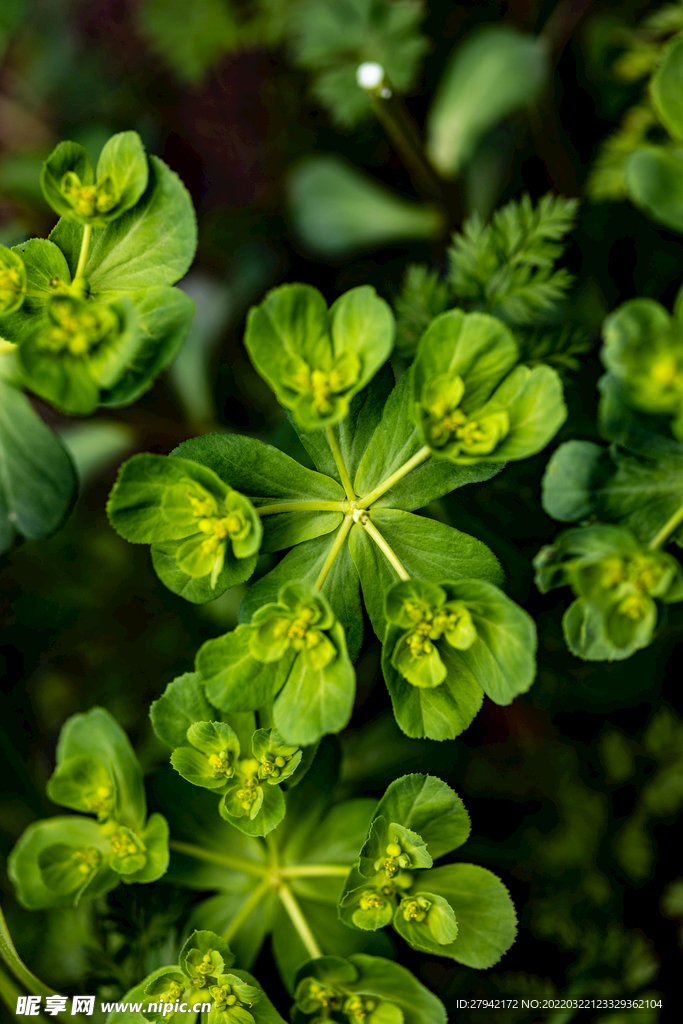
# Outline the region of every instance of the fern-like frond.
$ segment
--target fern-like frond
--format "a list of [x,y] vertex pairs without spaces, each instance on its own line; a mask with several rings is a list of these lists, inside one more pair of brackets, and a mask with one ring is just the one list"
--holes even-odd
[[408,357],[414,354],[420,338],[433,318],[451,305],[449,288],[447,282],[441,279],[438,273],[431,270],[424,264],[413,264],[408,266],[402,284],[401,290],[394,302],[397,318],[397,332],[396,349],[402,355]]

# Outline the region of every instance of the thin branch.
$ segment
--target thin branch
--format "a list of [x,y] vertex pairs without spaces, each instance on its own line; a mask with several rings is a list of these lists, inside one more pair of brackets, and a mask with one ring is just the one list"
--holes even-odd
[[370,492],[361,498],[358,503],[360,508],[367,508],[406,475],[426,460],[430,455],[430,450],[428,446],[423,446],[420,450]]
[[328,426],[326,429],[326,434],[340,478],[348,499],[352,501],[356,501],[356,496],[346,467],[343,458],[339,444],[335,433],[333,427]]
[[294,895],[289,887],[283,883],[278,890],[278,894],[299,936],[309,955],[313,959],[317,959],[323,956],[323,952],[319,946],[301,909]]

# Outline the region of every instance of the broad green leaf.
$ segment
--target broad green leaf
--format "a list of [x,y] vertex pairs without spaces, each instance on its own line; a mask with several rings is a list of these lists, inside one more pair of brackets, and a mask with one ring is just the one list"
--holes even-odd
[[486,970],[496,964],[513,943],[516,936],[516,913],[507,889],[497,876],[483,867],[462,863],[435,868],[420,874],[419,883],[424,890],[442,896],[453,909],[458,926],[458,936],[450,946],[442,947],[441,955],[446,955],[469,967]]
[[170,364],[186,337],[195,312],[194,300],[177,288],[167,287],[150,287],[128,293],[135,311],[137,329],[141,334],[141,341],[134,359],[129,362],[124,373],[101,395],[101,405],[108,407],[118,407],[131,404],[150,388],[158,374]]
[[590,515],[594,508],[593,484],[606,454],[600,446],[588,441],[572,440],[561,445],[552,455],[546,467],[542,483],[542,501],[545,511],[556,520],[567,522],[583,519]]
[[635,205],[658,222],[675,231],[683,232],[683,158],[674,152],[668,152],[660,147],[648,146],[636,150],[627,158],[624,168],[624,176],[629,195]]
[[155,733],[159,739],[173,749],[187,743],[187,730],[194,721],[212,721],[215,717],[214,710],[208,702],[199,672],[182,674],[167,685],[162,696],[152,703],[150,710],[150,717]]
[[406,199],[359,171],[336,155],[326,154],[310,156],[296,165],[290,173],[287,185],[290,213],[295,233],[307,250],[327,258],[336,259],[358,250],[381,248],[397,241],[438,238],[444,229],[443,214],[438,207]]
[[95,707],[88,711],[71,716],[62,727],[57,747],[57,764],[70,757],[87,756],[95,757],[103,763],[116,783],[117,795],[117,819],[137,832],[143,827],[146,817],[146,802],[140,765],[124,731],[109,712],[103,708]]
[[199,84],[213,65],[222,55],[235,49],[241,39],[234,11],[221,0],[198,0],[188,6],[184,0],[144,0],[135,10],[137,24],[154,51],[161,56],[176,75],[194,86]]
[[56,531],[68,514],[75,496],[76,480],[72,461],[60,440],[34,410],[26,397],[4,377],[0,366],[0,552],[10,547],[16,532],[32,540],[43,538]]
[[[292,580],[314,584],[322,568],[335,538],[335,534],[328,535],[308,541],[294,547],[272,571],[250,586],[240,606],[240,622],[249,622],[254,614],[261,606],[276,601],[281,588]],[[345,631],[347,648],[352,662],[357,657],[362,644],[363,630],[363,618],[358,575],[348,544],[344,544],[330,571],[324,586],[324,592]]]
[[8,874],[15,886],[18,899],[23,906],[33,910],[73,904],[73,896],[60,894],[47,887],[43,881],[38,859],[42,852],[56,843],[72,844],[77,847],[95,847],[102,855],[104,864],[87,890],[87,899],[102,895],[119,884],[120,877],[107,867],[107,859],[110,852],[109,842],[101,836],[96,822],[91,818],[75,816],[57,816],[33,822],[23,833],[8,858]]
[[[366,838],[375,810],[375,802],[371,799],[354,799],[343,801],[332,806],[319,826],[315,828],[310,836],[305,836],[300,849],[296,850],[296,835],[294,839],[294,846],[284,846],[283,861],[300,864],[329,863],[339,865],[351,864],[358,858],[358,854]],[[292,879],[292,887],[296,895],[326,903],[337,904],[344,878],[334,878],[332,887],[329,879],[307,878]],[[289,803],[288,818],[291,810],[291,797]]]
[[[439,583],[446,579],[452,580],[481,578],[490,583],[499,584],[503,582],[502,570],[497,559],[486,545],[472,537],[434,520],[398,510],[379,509],[369,517],[396,555],[410,576],[417,579]],[[361,525],[355,524],[349,535],[349,547],[361,581],[365,603],[376,635],[383,640],[386,630],[386,621],[384,613],[384,594],[397,580],[397,575],[375,543]]]
[[29,239],[10,250],[19,256],[24,264],[27,277],[27,294],[20,309],[1,318],[1,336],[6,340],[18,344],[32,333],[44,315],[47,302],[64,287],[71,283],[71,273],[63,253],[54,243],[45,239]]
[[206,689],[206,694],[215,706],[225,711],[236,712],[256,710],[272,702],[288,675],[292,660],[291,654],[274,663],[264,663],[254,658],[251,653],[250,642],[252,627],[244,624],[220,637],[206,642],[199,650],[196,661],[197,672]]
[[667,129],[674,138],[683,139],[683,108],[680,97],[683,93],[683,39],[678,34],[670,43],[665,50],[660,63],[657,66],[650,84],[650,93],[657,113]]
[[370,286],[360,286],[345,293],[328,310],[324,299],[317,289],[307,285],[292,284],[273,289],[260,305],[250,310],[244,344],[256,369],[272,388],[283,405],[293,410],[294,419],[307,431],[334,424],[346,416],[351,400],[369,381],[388,357],[393,344],[394,322],[390,308]]
[[405,734],[414,738],[428,738],[436,740],[454,739],[472,723],[483,703],[484,693],[468,666],[455,657],[460,653],[445,644],[441,656],[447,670],[446,680],[440,685],[432,688],[415,687],[401,676],[392,665],[384,648],[383,671],[397,723]]
[[[209,434],[183,443],[174,450],[173,455],[193,460],[210,468],[226,483],[250,497],[255,507],[293,501],[342,501],[346,495],[340,485],[328,476],[310,470],[274,447],[252,438],[231,434]],[[317,511],[266,515],[262,519],[264,534],[262,551],[276,551],[331,532],[341,523],[341,513]]]
[[397,822],[421,836],[427,845],[430,855],[436,859],[454,850],[465,842],[470,832],[470,819],[462,801],[448,785],[439,779],[429,775],[412,774],[403,777],[391,783],[377,806],[374,817],[382,816],[388,822]]
[[[196,247],[196,222],[191,200],[187,191],[177,175],[159,158],[151,156],[148,188],[135,206],[105,228],[94,231],[84,273],[95,296],[108,291],[136,290],[153,286],[175,284],[189,269]],[[57,244],[64,254],[72,274],[77,266],[82,236],[82,227],[62,218],[50,235],[50,239]]]
[[[387,399],[379,422],[366,447],[353,481],[355,491],[360,496],[368,494],[418,452],[423,447],[423,438],[412,418],[411,372],[406,372]],[[465,484],[488,480],[502,469],[501,464],[481,463],[471,466],[462,466],[430,458],[397,483],[372,505],[372,509],[395,508],[411,511],[424,507],[434,500]]]
[[76,756],[63,759],[47,783],[46,793],[55,804],[86,813],[97,813],[107,818],[114,810],[116,805],[116,790],[112,779],[106,767],[97,757],[87,756]]
[[343,628],[337,622],[327,632],[333,641],[338,653],[334,660],[323,667],[313,665],[305,654],[299,654],[290,669],[287,679],[274,704],[273,715],[274,724],[286,741],[299,746],[314,744],[324,735],[338,732],[346,726],[351,715],[355,693],[355,673],[346,648],[346,643]]
[[547,53],[542,40],[519,32],[510,27],[497,25],[484,28],[467,37],[457,50],[444,71],[427,120],[427,150],[432,163],[444,177],[454,178],[473,153],[481,137],[503,119],[518,109],[534,102],[540,94],[547,75]]
[[491,456],[503,461],[522,459],[541,451],[555,435],[567,417],[567,409],[564,403],[562,383],[558,373],[550,367],[541,365],[533,368],[517,367],[492,395],[489,405],[482,410],[482,417],[488,412],[502,406],[509,415],[509,432]]
[[[147,988],[166,974],[177,971],[177,968],[162,967],[154,971],[140,983],[129,990],[122,998],[121,1003],[115,1004],[121,1008],[112,1010],[107,1014],[106,1024],[149,1024],[148,1018],[140,1012],[122,1008],[125,1004],[136,1003],[146,1006],[148,1002],[146,995]],[[182,1021],[185,1015],[178,1015],[177,1019]],[[185,1024],[189,1024],[186,1019]]]
[[20,309],[26,297],[27,285],[27,274],[25,265],[21,257],[16,253],[0,244],[0,318],[13,313]]
[[584,660],[595,661],[605,661],[623,660],[629,657],[638,649],[648,645],[651,639],[654,625],[651,621],[645,623],[644,635],[636,635],[636,642],[619,647],[612,642],[606,632],[604,611],[583,598],[577,598],[567,609],[563,617],[562,623],[565,640],[571,652]]

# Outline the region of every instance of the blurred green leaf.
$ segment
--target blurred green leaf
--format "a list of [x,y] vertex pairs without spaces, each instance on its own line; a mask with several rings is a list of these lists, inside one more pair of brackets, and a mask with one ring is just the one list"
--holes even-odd
[[436,239],[442,234],[445,224],[440,208],[405,199],[358,171],[339,157],[332,155],[310,157],[298,164],[290,173],[288,184],[289,208],[295,232],[307,250],[332,260],[358,250],[378,248],[391,243],[411,239]]
[[163,58],[178,75],[191,85],[198,85],[220,56],[235,49],[240,41],[239,28],[230,0],[145,0],[136,7],[136,17],[139,30],[148,40],[152,49]]
[[480,138],[500,121],[519,108],[530,104],[538,98],[545,82],[547,59],[543,41],[506,27],[492,26],[477,31],[459,46],[445,70],[427,120],[427,151],[436,169],[445,177],[454,178],[472,154]]
[[637,207],[660,223],[673,230],[683,233],[683,157],[674,152],[668,152],[660,147],[649,146],[637,149],[629,156],[624,166],[624,176],[629,196]]

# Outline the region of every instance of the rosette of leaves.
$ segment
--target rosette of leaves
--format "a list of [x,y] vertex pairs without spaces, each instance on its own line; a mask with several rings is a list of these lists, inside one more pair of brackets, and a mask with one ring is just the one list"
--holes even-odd
[[172,749],[171,764],[186,781],[217,794],[220,798],[218,808],[220,815],[246,835],[264,836],[279,824],[285,814],[286,805],[282,788],[289,789],[297,784],[308,769],[315,753],[314,746],[303,750],[284,741],[276,729],[256,729],[252,713],[224,715],[207,700],[200,678],[197,673],[187,673],[168,684],[163,695],[151,706],[150,715],[156,735]]
[[596,525],[567,531],[559,536],[553,544],[541,550],[534,563],[537,570],[536,582],[542,592],[569,584],[577,597],[566,611],[563,620],[564,635],[570,650],[586,660],[622,660],[650,643],[657,623],[657,600],[667,604],[683,600],[683,571],[678,561],[669,553],[641,544],[629,530],[620,526]]
[[135,131],[113,135],[101,152],[96,175],[86,150],[72,142],[60,143],[44,164],[42,182],[45,197],[61,218],[48,239],[32,239],[13,248],[11,267],[5,254],[0,260],[0,294],[5,297],[1,336],[18,346],[17,355],[25,386],[68,414],[88,415],[99,406],[129,405],[150,387],[157,374],[171,362],[186,334],[195,308],[191,298],[173,286],[189,269],[196,246],[196,225],[190,198],[177,176],[157,157],[147,157]]
[[506,461],[524,458],[541,450],[555,434],[566,418],[560,378],[555,370],[542,364],[531,369],[519,364],[519,351],[511,333],[499,320],[485,314],[450,310],[436,317],[421,338],[416,354],[413,371],[413,413],[432,456],[462,464],[475,464],[482,461]]
[[355,691],[355,674],[349,657],[343,628],[337,620],[326,597],[309,584],[290,583],[281,589],[277,601],[262,606],[255,612],[251,623],[203,645],[197,656],[197,670],[204,681],[209,699],[224,711],[253,710],[273,703],[273,720],[278,731],[290,743],[303,746],[315,743],[326,733],[341,731],[350,718]]
[[336,790],[340,759],[336,742],[329,737],[321,743],[309,771],[287,793],[287,813],[281,824],[265,839],[246,835],[215,813],[215,798],[209,790],[198,788],[188,794],[187,784],[168,768],[151,777],[156,803],[169,818],[173,837],[167,882],[205,894],[195,905],[189,926],[222,933],[243,966],[249,970],[270,935],[275,962],[287,989],[293,994],[295,974],[302,964],[319,955],[347,956],[361,952],[391,957],[393,947],[387,935],[347,929],[338,919],[336,910],[343,883],[365,837],[376,801],[362,798],[339,800]]
[[371,379],[390,354],[394,338],[394,323],[391,310],[371,286],[360,286],[345,293],[329,309],[319,290],[304,284],[283,285],[271,291],[260,305],[250,310],[245,337],[245,345],[257,370],[275,392],[280,402],[292,411],[297,424],[305,430],[313,430],[336,423],[347,415],[350,401]]
[[447,1024],[446,1007],[405,968],[391,960],[357,953],[344,960],[340,957],[326,956],[303,965],[296,974],[295,1005],[292,1012],[292,1024],[304,1024],[309,1021],[339,1020],[349,1024]]
[[123,996],[126,1004],[136,1003],[145,1008],[138,1010],[114,1010],[107,1016],[107,1024],[142,1024],[164,1020],[194,1024],[201,1019],[209,1024],[286,1024],[256,979],[245,971],[233,968],[235,958],[229,946],[219,935],[207,930],[195,930],[182,947],[177,965],[159,968]]
[[455,737],[469,725],[481,706],[485,694],[498,704],[510,704],[515,696],[529,689],[535,676],[536,627],[530,616],[494,585],[480,580],[433,583],[411,580],[397,583],[386,592],[385,613],[388,625],[383,647],[382,666],[397,721],[407,735],[443,739]]
[[53,802],[80,812],[80,816],[57,816],[35,822],[28,826],[9,856],[8,869],[21,903],[29,909],[76,905],[82,900],[103,895],[122,881],[143,883],[158,880],[168,867],[168,826],[164,817],[156,812],[148,818],[140,765],[123,730],[106,710],[94,707],[89,712],[72,716],[62,728],[58,744],[56,769],[47,785],[47,795]]
[[255,568],[263,532],[260,518],[249,500],[225,483],[210,469],[196,462],[180,458],[141,454],[133,457],[122,466],[107,505],[108,518],[119,534],[132,543],[150,543],[154,569],[168,588],[193,602],[203,602],[217,597],[230,587],[243,582],[251,576]]
[[433,867],[433,861],[451,852],[465,842],[470,832],[470,819],[459,797],[442,781],[430,776],[408,775],[392,783],[375,810],[367,838],[346,881],[339,906],[341,920],[350,928],[374,931],[390,924],[414,949],[450,958],[472,968],[489,968],[498,961],[515,940],[516,914],[505,885],[493,873],[476,865],[461,863]]

